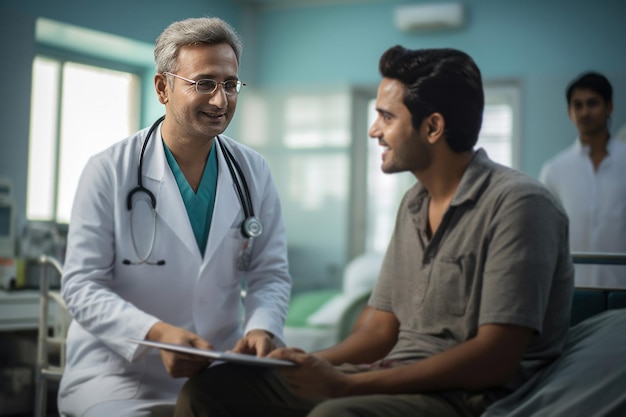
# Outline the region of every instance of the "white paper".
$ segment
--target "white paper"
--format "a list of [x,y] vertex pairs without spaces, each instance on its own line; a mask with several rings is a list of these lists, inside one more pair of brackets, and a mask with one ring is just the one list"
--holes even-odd
[[213,350],[201,349],[190,346],[144,340],[134,339],[128,339],[129,342],[135,343],[156,348],[206,357],[218,361],[229,362],[248,365],[267,367],[275,367],[296,366],[293,362],[271,358],[257,357],[252,355],[230,352],[217,351]]

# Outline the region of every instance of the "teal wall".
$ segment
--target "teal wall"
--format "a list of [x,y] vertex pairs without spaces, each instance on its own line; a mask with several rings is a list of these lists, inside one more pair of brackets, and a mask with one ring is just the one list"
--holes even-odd
[[85,0],[0,0],[0,9],[3,21],[8,17],[5,13],[18,12],[34,17],[43,17],[58,21],[104,32],[118,35],[145,42],[152,43],[163,29],[171,23],[184,18],[213,15],[219,16],[237,26],[241,15],[241,8],[231,1],[207,0],[109,0],[105,1]]

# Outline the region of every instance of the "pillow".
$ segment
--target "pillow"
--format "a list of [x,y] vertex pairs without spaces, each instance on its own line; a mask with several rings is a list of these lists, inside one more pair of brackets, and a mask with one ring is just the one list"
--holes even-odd
[[334,296],[308,317],[307,322],[308,325],[321,326],[337,326],[343,313],[354,300],[359,297],[342,293]]
[[349,296],[357,297],[364,293],[372,290],[378,278],[383,260],[383,255],[375,252],[368,252],[355,258],[349,262],[344,271],[342,288],[344,293]]
[[344,271],[343,280],[342,293],[330,299],[308,318],[307,322],[309,325],[326,326],[334,326],[338,325],[343,314],[355,301],[365,294],[371,292],[377,280],[383,257],[380,253],[368,252],[353,259],[346,267]]
[[560,357],[521,387],[514,393],[491,405],[482,417],[527,417],[626,416],[626,367],[623,362],[626,357],[626,309],[620,310],[609,310],[587,319],[571,328],[563,352]]

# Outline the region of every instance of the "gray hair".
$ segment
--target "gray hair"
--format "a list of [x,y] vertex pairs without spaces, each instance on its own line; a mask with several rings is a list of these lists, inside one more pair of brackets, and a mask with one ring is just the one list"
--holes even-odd
[[185,46],[199,44],[207,44],[211,45],[216,44],[226,43],[231,46],[235,53],[238,64],[239,63],[242,47],[242,42],[235,30],[227,23],[221,19],[216,17],[204,17],[202,18],[191,18],[175,22],[166,28],[157,38],[154,53],[156,68],[157,73],[170,72],[175,72],[177,69],[177,60],[180,47]]

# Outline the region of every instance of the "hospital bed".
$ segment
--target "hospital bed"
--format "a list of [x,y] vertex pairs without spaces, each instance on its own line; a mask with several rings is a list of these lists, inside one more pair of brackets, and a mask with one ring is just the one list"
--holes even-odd
[[[600,288],[575,288],[573,296],[569,333],[562,353],[555,361],[535,375],[514,393],[490,406],[482,417],[619,417],[626,416],[626,367],[623,362],[626,355],[626,289]],[[626,265],[626,254],[572,253],[572,259],[577,264]],[[626,266],[624,272],[624,280],[626,284]]]

